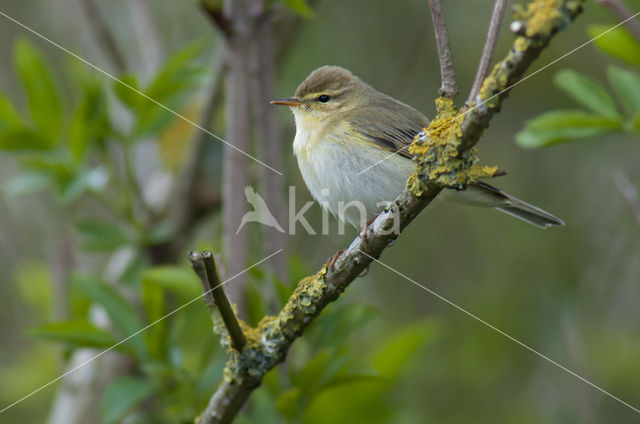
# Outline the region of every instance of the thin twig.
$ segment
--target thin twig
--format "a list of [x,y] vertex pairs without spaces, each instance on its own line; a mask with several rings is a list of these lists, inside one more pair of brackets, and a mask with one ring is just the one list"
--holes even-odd
[[238,351],[242,351],[242,349],[246,343],[246,339],[229,301],[221,284],[214,257],[210,251],[203,251],[200,256],[203,266],[205,279],[201,280],[205,291],[205,301],[209,306],[212,299],[219,312],[231,339],[233,347]]
[[428,0],[430,10],[433,22],[436,42],[439,59],[441,78],[441,82],[440,95],[444,97],[453,98],[458,92],[455,80],[455,74],[451,48],[442,7],[440,0]]
[[97,2],[97,0],[83,0],[82,3],[85,13],[94,29],[96,37],[111,58],[116,69],[120,73],[125,72],[127,68],[125,60],[109,27],[108,23]]
[[608,9],[621,21],[628,20],[625,24],[629,30],[638,41],[640,41],[640,22],[636,19],[627,19],[633,15],[633,14],[622,0],[598,0],[599,3]]
[[466,102],[468,104],[474,101],[481,88],[483,82],[489,72],[498,41],[498,37],[508,1],[506,0],[495,0],[494,6],[486,39],[475,77],[469,96]]

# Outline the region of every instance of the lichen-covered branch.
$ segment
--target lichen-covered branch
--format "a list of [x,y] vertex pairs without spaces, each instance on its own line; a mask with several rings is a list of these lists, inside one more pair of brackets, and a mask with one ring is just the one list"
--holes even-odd
[[484,80],[488,74],[498,41],[499,31],[501,27],[506,9],[507,4],[507,0],[495,0],[494,6],[491,17],[488,31],[476,74],[467,102],[468,103],[474,99],[478,93]]
[[[410,150],[416,156],[417,170],[409,179],[406,187],[397,199],[364,230],[366,237],[357,237],[335,261],[332,268],[323,267],[319,272],[300,281],[284,307],[276,316],[265,317],[255,329],[245,329],[247,343],[242,351],[229,350],[230,358],[224,370],[224,381],[218,388],[205,412],[199,417],[202,424],[227,423],[231,421],[252,390],[259,385],[264,374],[284,360],[291,345],[328,304],[339,296],[397,236],[393,231],[395,219],[399,219],[401,232],[444,188],[459,188],[479,178],[495,175],[497,168],[477,167],[474,146],[505,98],[510,87],[519,80],[532,62],[558,31],[563,29],[581,12],[582,0],[533,0],[526,8],[518,11],[516,17],[523,29],[522,34],[517,37],[510,52],[492,70],[474,101],[477,105],[474,109],[455,110],[451,99],[437,99],[437,115],[428,129],[417,136]],[[228,346],[228,340],[222,339],[223,346]]]
[[441,78],[441,82],[440,95],[444,97],[452,98],[458,93],[458,89],[456,85],[454,67],[450,43],[445,20],[440,0],[428,0],[430,11],[432,18],[436,43],[439,59]]

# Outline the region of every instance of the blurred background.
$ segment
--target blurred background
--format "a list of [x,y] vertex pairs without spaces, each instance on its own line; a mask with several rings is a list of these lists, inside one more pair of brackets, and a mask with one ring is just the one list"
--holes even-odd
[[[163,0],[61,0],[54,2],[0,0],[0,11],[128,84],[127,88],[0,15],[0,409],[12,403],[197,296],[202,290],[186,259],[186,251],[207,248],[220,253],[226,279],[283,247],[284,251],[225,286],[244,320],[254,325],[266,314],[275,314],[299,279],[313,272],[358,234],[354,228],[337,237],[337,221],[331,217],[331,235],[309,235],[300,225],[293,236],[251,222],[235,235],[240,218],[249,208],[242,189],[250,183],[284,227],[288,217],[288,186],[294,186],[298,208],[310,199],[290,148],[295,129],[290,111],[268,107],[270,97],[288,97],[312,70],[324,64],[342,65],[375,87],[432,117],[440,80],[431,23],[426,0],[380,1],[295,0],[258,2],[239,19],[251,28],[247,37],[230,37],[220,30],[218,2]],[[640,320],[637,304],[640,293],[640,219],[636,193],[640,183],[640,76],[640,46],[632,31],[619,28],[517,86],[479,143],[480,160],[508,171],[493,184],[562,218],[567,226],[543,231],[494,211],[437,202],[426,209],[380,260],[636,407],[640,406]],[[637,413],[375,263],[366,277],[359,279],[317,319],[289,353],[287,362],[269,373],[236,422],[494,423],[639,422]],[[202,301],[193,303],[104,355],[0,414],[0,422],[100,423],[192,423],[221,379],[225,358]],[[448,0],[444,2],[462,103],[473,80],[493,4],[490,0]],[[584,15],[551,42],[530,73],[620,21],[598,2],[587,2]],[[133,91],[132,87],[283,172],[282,176],[237,153],[226,152],[221,142]],[[513,40],[508,10],[496,56],[503,57]],[[320,229],[321,209],[315,204],[305,216],[315,229]],[[629,11],[640,12],[640,0],[627,1]]]

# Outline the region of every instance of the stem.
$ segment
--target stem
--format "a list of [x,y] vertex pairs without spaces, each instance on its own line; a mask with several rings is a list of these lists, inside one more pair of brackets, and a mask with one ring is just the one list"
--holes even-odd
[[246,339],[230,303],[224,291],[216,266],[215,260],[213,254],[209,251],[205,251],[200,254],[196,252],[190,252],[189,259],[194,270],[201,280],[203,287],[205,304],[210,311],[216,306],[229,334],[233,347],[240,353],[246,343]]
[[491,63],[495,52],[498,40],[498,36],[504,16],[507,4],[507,0],[495,0],[494,6],[485,43],[470,94],[466,102],[467,105],[474,101],[480,90],[483,82],[489,72]]
[[117,71],[121,73],[126,71],[127,67],[123,56],[118,48],[112,32],[109,27],[108,23],[97,2],[97,0],[83,0],[82,3],[86,14],[95,30],[96,36],[98,40],[111,58]]
[[435,38],[436,42],[439,59],[441,80],[440,96],[452,98],[459,92],[455,80],[455,73],[450,44],[444,16],[440,0],[428,0],[430,10],[434,27]]
[[[600,4],[610,10],[620,21],[624,21],[633,15],[633,14],[622,0],[597,0]],[[640,42],[640,22],[636,19],[629,19],[625,24],[634,37]]]

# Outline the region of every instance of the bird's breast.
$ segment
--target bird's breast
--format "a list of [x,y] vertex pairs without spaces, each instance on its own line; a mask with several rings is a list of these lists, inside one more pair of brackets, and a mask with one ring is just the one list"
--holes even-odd
[[346,126],[336,127],[329,131],[319,132],[307,127],[297,126],[293,147],[305,184],[313,196],[319,203],[341,219],[349,222],[356,226],[378,213],[381,208],[380,203],[393,201],[400,192],[413,168],[411,161],[381,149],[364,139],[356,135]]

